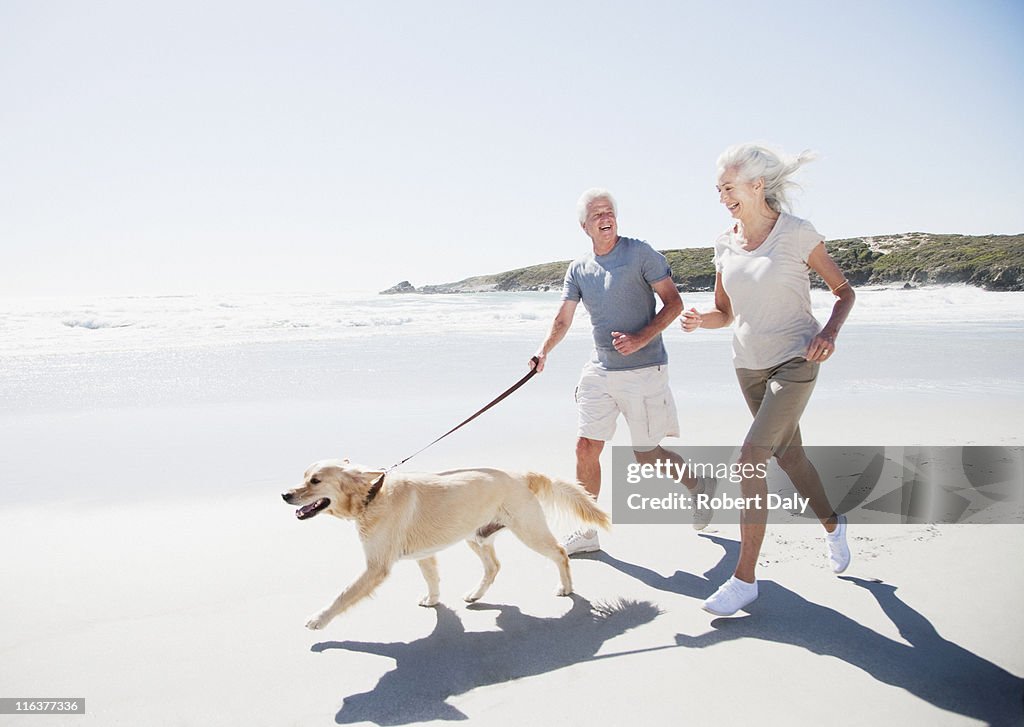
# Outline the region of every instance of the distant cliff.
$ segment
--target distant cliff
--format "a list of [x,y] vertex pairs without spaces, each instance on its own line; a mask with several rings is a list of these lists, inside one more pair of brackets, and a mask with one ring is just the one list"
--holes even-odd
[[[826,247],[853,285],[909,285],[962,283],[978,286],[989,290],[1024,291],[1024,235],[965,236],[924,233],[907,233],[898,235],[855,238],[827,241]],[[488,275],[477,276],[450,283],[415,287],[405,280],[381,294],[417,293],[423,294],[504,291],[559,290],[569,261],[559,261]],[[715,278],[712,247],[662,251],[670,265],[674,282],[682,291],[707,291],[713,289]],[[812,274],[812,284],[824,288],[823,282]]]

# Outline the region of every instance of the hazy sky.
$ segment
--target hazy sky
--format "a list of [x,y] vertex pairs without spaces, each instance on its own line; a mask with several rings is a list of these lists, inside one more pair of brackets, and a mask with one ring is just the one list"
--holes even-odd
[[822,155],[801,174],[804,190],[794,209],[830,238],[915,231],[979,233],[1024,233],[1024,2],[957,2],[523,2],[185,1],[61,2],[0,0],[0,296],[270,290],[336,291],[383,288],[405,278],[418,286],[576,256],[589,245],[575,218],[575,200],[587,186],[607,186],[618,196],[620,233],[646,239],[659,249],[708,245],[729,220],[714,191],[714,159],[730,143],[761,139],[794,151],[811,147]]

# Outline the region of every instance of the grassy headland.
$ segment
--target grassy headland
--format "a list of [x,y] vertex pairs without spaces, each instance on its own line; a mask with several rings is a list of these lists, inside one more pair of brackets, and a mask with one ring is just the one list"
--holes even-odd
[[[852,238],[826,241],[826,247],[853,285],[875,285],[970,284],[990,290],[1024,291],[1024,235],[1000,235],[974,236],[922,233],[906,233],[899,235]],[[450,283],[415,288],[406,281],[381,293],[445,293],[560,289],[569,260],[541,264],[489,275],[477,276]],[[715,278],[712,247],[662,250],[670,265],[674,282],[682,291],[705,291],[713,289]],[[824,288],[824,283],[812,273],[812,285]]]

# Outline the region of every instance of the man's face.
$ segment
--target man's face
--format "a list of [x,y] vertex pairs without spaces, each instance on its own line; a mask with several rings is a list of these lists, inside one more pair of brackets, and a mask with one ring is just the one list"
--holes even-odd
[[587,204],[587,217],[581,226],[596,245],[601,246],[607,246],[613,244],[618,238],[615,212],[610,200],[603,198],[598,198]]

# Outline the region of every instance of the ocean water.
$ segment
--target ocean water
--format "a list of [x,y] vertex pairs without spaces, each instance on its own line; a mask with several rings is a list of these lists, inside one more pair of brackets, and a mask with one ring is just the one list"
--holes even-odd
[[[345,454],[376,465],[396,462],[449,428],[522,376],[559,303],[558,293],[508,293],[383,296],[371,293],[0,300],[0,485],[8,501],[171,488],[184,493],[233,486],[268,487],[292,477],[315,458]],[[933,437],[949,417],[944,443],[977,441],[972,432],[991,428],[993,406],[1003,419],[998,441],[1021,441],[1024,419],[1009,419],[1024,406],[1024,295],[956,287],[909,290],[861,289],[835,358],[824,368],[808,416],[818,417],[819,443],[834,443],[844,435],[842,412],[864,412],[887,406],[877,431],[914,441],[916,421]],[[578,372],[591,347],[589,324],[581,305],[574,328],[549,359],[548,370],[492,412],[416,459],[422,469],[487,462],[545,466],[570,475],[575,412],[572,394]],[[665,333],[673,385],[687,436],[718,445],[742,436],[746,417],[731,368],[728,330],[684,334],[675,326]],[[818,319],[826,319],[833,297],[817,290],[812,297]],[[711,293],[684,295],[684,304],[702,309],[711,303]],[[907,424],[894,430],[893,417]]]
[[[190,296],[0,299],[0,356],[56,355],[195,349],[199,347],[322,341],[357,342],[380,337],[412,338],[435,335],[484,334],[501,337],[545,330],[558,303],[558,293],[523,292],[446,295],[378,295],[373,293],[201,295]],[[954,286],[915,289],[861,289],[850,326],[915,326],[926,332],[951,324],[1018,324],[1024,321],[1024,297],[1017,294],[990,292],[971,287]],[[825,291],[813,291],[812,300],[817,317],[824,320],[834,299]],[[691,293],[684,296],[686,306],[707,307],[712,301],[711,293]],[[585,324],[586,315],[581,306],[578,321]]]
[[[495,369],[519,370],[543,338],[559,301],[557,293],[507,293],[383,296],[369,293],[327,295],[293,294],[10,300],[0,302],[0,411],[15,413],[212,401],[249,401],[255,398],[305,398],[370,393],[395,387],[432,392],[438,384],[471,386],[475,380],[502,382],[488,373]],[[1024,366],[1020,355],[1024,341],[1024,296],[965,287],[937,287],[914,290],[862,289],[831,366],[842,371],[845,386],[898,391],[916,389],[1020,391]],[[701,331],[687,336],[674,326],[664,334],[674,368],[682,366],[710,385],[718,381],[728,360],[729,331]],[[589,321],[581,305],[573,328],[553,359],[573,358],[573,374],[590,345]],[[815,290],[813,301],[817,318],[826,320],[833,297]],[[700,309],[711,304],[711,293],[686,294],[684,304]]]

